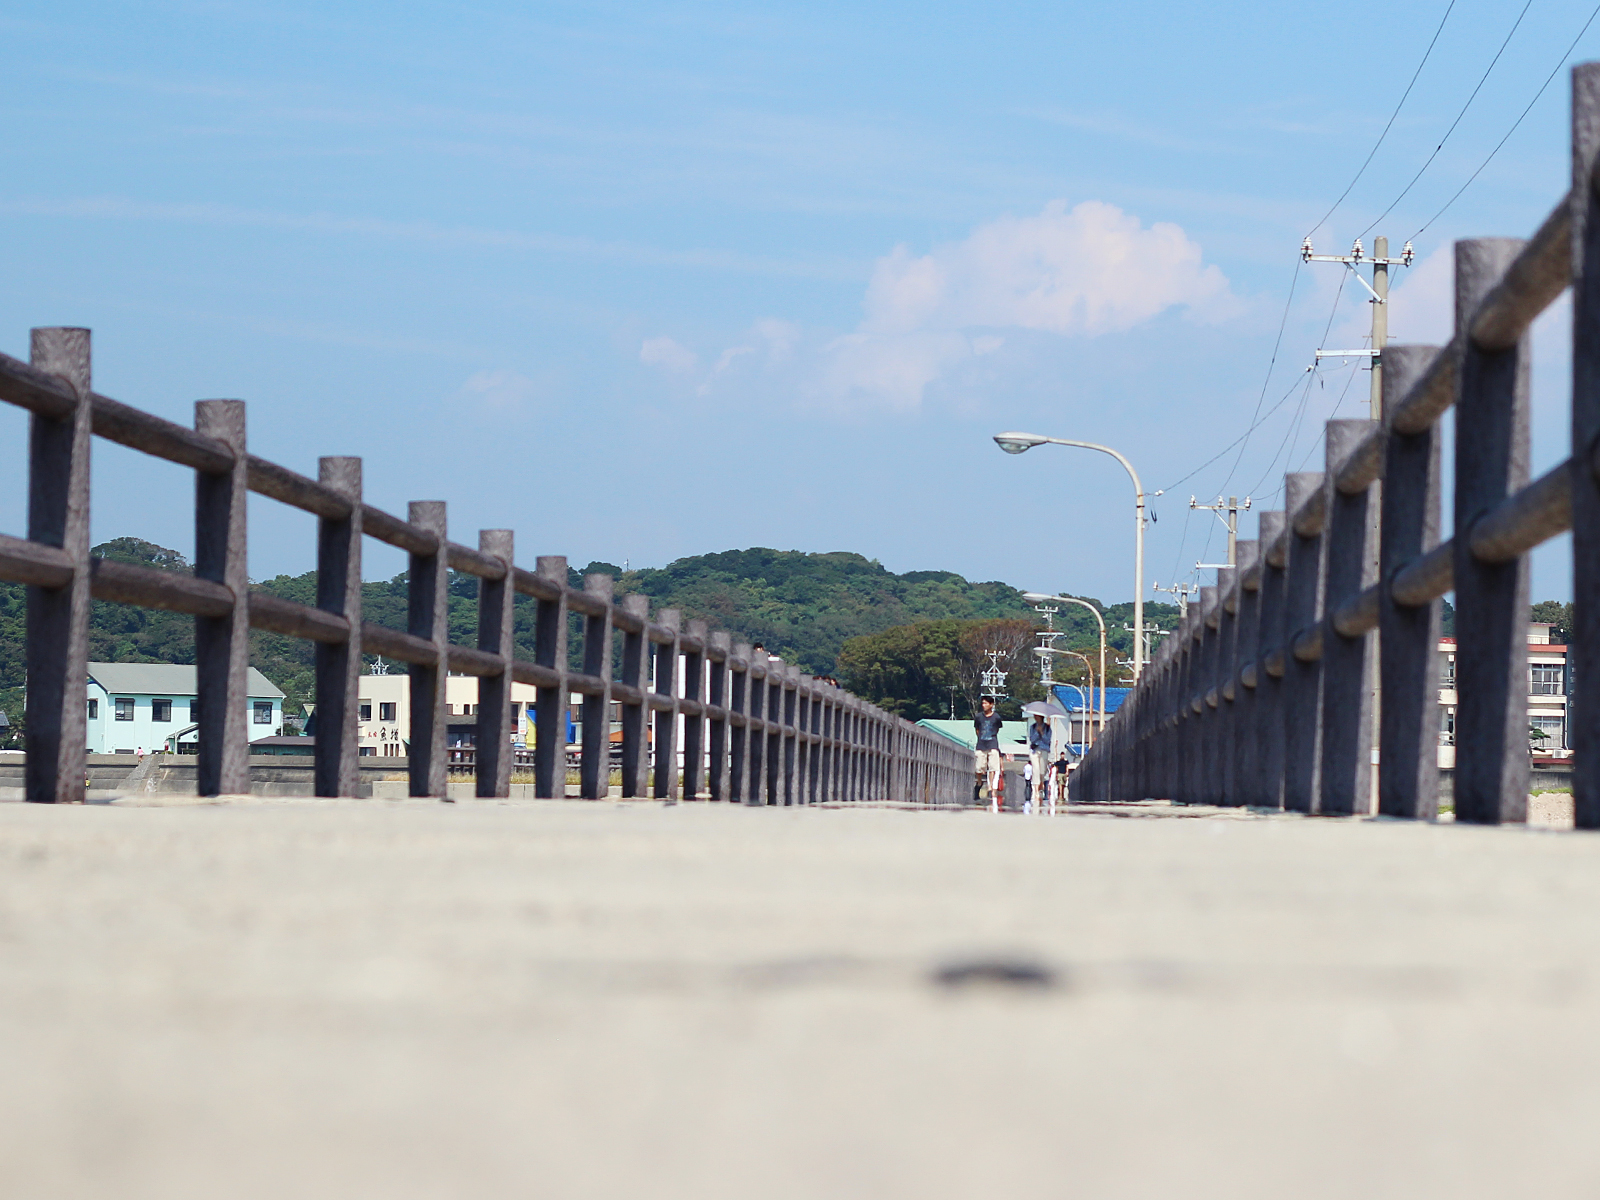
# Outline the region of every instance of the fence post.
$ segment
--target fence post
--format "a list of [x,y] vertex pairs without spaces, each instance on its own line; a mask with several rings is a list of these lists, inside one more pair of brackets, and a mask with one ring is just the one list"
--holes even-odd
[[1289,524],[1285,596],[1284,664],[1284,698],[1285,744],[1284,805],[1288,809],[1305,813],[1319,812],[1321,737],[1320,709],[1322,673],[1321,660],[1301,661],[1294,653],[1294,641],[1300,633],[1316,630],[1322,620],[1324,543],[1322,526],[1309,536],[1299,533],[1292,525],[1303,504],[1326,485],[1323,473],[1300,472],[1286,475],[1286,504]]
[[1419,434],[1407,435],[1393,429],[1393,413],[1437,354],[1436,346],[1390,345],[1383,350],[1382,394],[1387,433],[1381,504],[1379,619],[1381,689],[1379,775],[1379,812],[1383,815],[1431,820],[1438,816],[1439,652],[1441,602],[1437,599],[1415,608],[1397,605],[1391,593],[1394,578],[1407,564],[1439,545],[1441,517],[1441,432],[1436,422]]
[[783,749],[782,782],[782,804],[791,805],[799,803],[799,767],[798,759],[799,737],[798,717],[800,685],[798,667],[786,663],[782,701],[783,709],[781,734]]
[[361,665],[361,617],[362,462],[359,457],[324,457],[319,460],[319,482],[342,496],[351,506],[345,518],[318,518],[317,607],[345,618],[349,625],[349,638],[341,644],[317,642],[315,650],[316,700],[316,731],[314,751],[315,794],[324,797],[354,797],[359,795],[359,751],[358,702]]
[[1250,804],[1275,810],[1283,807],[1285,735],[1283,715],[1283,678],[1268,670],[1269,660],[1280,651],[1286,659],[1286,557],[1278,551],[1279,538],[1284,534],[1288,516],[1282,510],[1268,510],[1258,515],[1258,544],[1262,566],[1255,656],[1256,666],[1255,725],[1254,736],[1256,764]]
[[[1504,564],[1480,563],[1470,551],[1472,525],[1485,511],[1529,481],[1529,336],[1526,332],[1510,350],[1494,352],[1479,350],[1468,337],[1458,370],[1455,453],[1454,550],[1457,653],[1457,750],[1454,786],[1456,820],[1483,823],[1524,822],[1529,769],[1527,717],[1529,566],[1526,554]],[[1521,239],[1487,238],[1456,242],[1456,327],[1461,330],[1525,244]]]
[[1218,661],[1213,683],[1217,698],[1214,716],[1216,721],[1219,758],[1213,803],[1222,806],[1233,804],[1234,780],[1235,708],[1234,708],[1239,594],[1237,568],[1230,567],[1218,570]]
[[91,420],[90,406],[91,372],[90,330],[60,327],[31,330],[31,365],[67,380],[78,395],[72,417],[58,421],[34,413],[29,416],[28,539],[64,550],[72,560],[73,578],[61,588],[27,587],[25,799],[34,803],[82,803],[86,792],[86,722],[88,638],[90,607],[89,513]]
[[[555,589],[554,598],[538,598],[535,603],[535,662],[556,673],[557,679],[553,686],[541,686],[536,689],[535,795],[539,798],[564,798],[566,794],[566,755],[570,694],[567,684],[568,664],[568,610],[566,596],[569,574],[566,556],[539,556],[536,561],[536,575]],[[508,613],[515,596],[509,569],[506,582],[508,612],[506,650],[508,664],[513,654],[514,625]],[[511,564],[509,541],[506,552],[508,568]],[[507,677],[507,703],[509,708],[509,671]]]
[[[701,792],[706,719],[702,711],[702,715],[686,714],[683,723],[684,757],[683,782],[683,797],[688,800],[696,800]],[[702,705],[706,703],[705,672],[708,623],[703,620],[691,620],[687,627],[689,636],[701,648],[684,654],[684,674],[682,691],[685,697]]]
[[600,614],[585,616],[583,641],[584,673],[602,680],[600,695],[585,696],[582,713],[582,749],[580,765],[580,794],[585,799],[604,799],[609,795],[611,712],[611,686],[613,669],[612,599],[614,582],[610,575],[590,574],[584,577],[584,592],[603,601]]
[[731,722],[730,672],[727,660],[731,653],[731,638],[725,631],[710,634],[710,648],[715,654],[709,658],[709,703],[722,711],[722,716],[713,720],[709,730],[708,790],[712,801],[726,802],[731,799],[730,731],[732,727]]
[[1236,806],[1252,803],[1253,790],[1257,779],[1256,712],[1257,688],[1244,686],[1243,670],[1254,658],[1258,641],[1260,603],[1259,540],[1240,540],[1235,544],[1238,581],[1234,652],[1231,673],[1234,694],[1232,718],[1234,733],[1232,788],[1226,803]]
[[676,737],[678,644],[681,613],[676,609],[665,609],[658,614],[657,623],[671,632],[671,639],[663,643],[652,643],[655,666],[653,688],[655,692],[671,700],[669,708],[653,709],[655,734],[654,797],[675,804],[679,792],[678,783]]
[[1328,480],[1326,530],[1326,598],[1323,637],[1322,766],[1320,792],[1322,813],[1365,814],[1371,811],[1374,656],[1374,644],[1366,635],[1347,639],[1334,630],[1332,618],[1338,607],[1373,582],[1377,529],[1372,519],[1376,500],[1370,484],[1353,494],[1344,494],[1336,484],[1338,473],[1361,442],[1379,423],[1359,418],[1327,421],[1325,435],[1325,456]]
[[[479,551],[503,560],[507,570],[501,580],[479,579],[477,649],[500,658],[503,667],[498,675],[479,677],[475,757],[476,795],[480,798],[508,798],[513,754],[509,739],[511,664],[514,658],[514,538],[511,530],[481,530],[479,537]],[[538,741],[542,755],[545,742],[542,711]]]
[[195,404],[195,431],[226,443],[234,453],[232,468],[218,475],[196,471],[195,546],[194,575],[230,587],[235,597],[233,610],[225,617],[195,617],[197,760],[197,790],[200,795],[246,794],[250,791],[248,691],[249,652],[247,531],[246,527],[247,483],[246,414],[243,400],[208,400]]
[[1568,698],[1569,734],[1573,750],[1575,819],[1579,828],[1600,828],[1600,704],[1589,699],[1600,685],[1600,485],[1593,470],[1600,447],[1600,229],[1594,171],[1600,152],[1600,63],[1587,63],[1574,68],[1572,79],[1572,239],[1573,335],[1571,440],[1574,625],[1567,653],[1576,694]]
[[1220,652],[1220,586],[1210,586],[1201,588],[1201,619],[1197,627],[1199,672],[1195,692],[1200,701],[1196,735],[1200,738],[1199,773],[1193,800],[1207,804],[1217,804],[1220,781],[1220,734],[1215,687],[1218,679]]
[[409,795],[448,799],[447,745],[447,690],[449,634],[446,503],[440,501],[412,501],[408,507],[408,522],[436,536],[436,551],[431,554],[410,553],[408,563],[408,633],[431,643],[438,658],[434,665],[412,664],[409,668]]
[[639,631],[624,630],[621,681],[636,692],[639,702],[625,702],[622,709],[623,741],[621,794],[625,798],[641,797],[645,792],[649,758],[648,735],[648,642],[649,597],[636,593],[621,597],[623,612],[640,623]]
[[[745,643],[735,643],[732,648],[732,656],[745,664],[745,669],[735,670],[731,659],[728,665],[730,681],[729,764],[730,787],[727,798],[730,802],[749,803],[748,773],[750,737],[749,722],[751,685],[752,681],[748,668],[751,647]],[[736,722],[731,719],[735,713],[741,719]]]

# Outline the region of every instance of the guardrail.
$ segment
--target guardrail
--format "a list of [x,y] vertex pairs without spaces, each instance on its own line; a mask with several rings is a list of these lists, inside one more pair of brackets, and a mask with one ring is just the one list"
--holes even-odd
[[[536,795],[565,795],[565,727],[569,693],[581,694],[586,743],[608,742],[611,701],[622,704],[622,796],[670,799],[686,794],[758,805],[883,799],[915,804],[963,804],[971,795],[971,756],[945,739],[775,660],[670,609],[651,615],[647,596],[613,597],[613,579],[593,574],[571,589],[565,557],[541,556],[532,572],[515,565],[511,530],[481,530],[477,549],[449,541],[444,502],[413,501],[404,520],[364,502],[360,458],[322,457],[315,481],[247,452],[245,404],[237,400],[200,400],[190,429],[92,392],[88,329],[34,329],[30,364],[0,355],[0,399],[30,411],[27,539],[0,535],[0,579],[27,584],[26,799],[41,802],[83,801],[90,598],[192,614],[196,622],[198,781],[202,796],[250,790],[246,712],[247,630],[263,629],[316,642],[314,792],[321,797],[357,795],[357,681],[364,652],[411,664],[410,795],[446,798],[446,674],[478,676],[477,796],[507,797],[514,753],[505,736],[513,680],[537,687]],[[195,471],[195,571],[187,575],[94,559],[89,553],[90,451],[93,435]],[[248,490],[317,516],[317,603],[309,607],[248,589],[246,507]],[[408,552],[410,589],[405,632],[362,620],[361,547],[369,536]],[[477,646],[451,645],[447,634],[448,571],[471,573],[480,582]],[[536,661],[517,660],[513,653],[513,604],[519,594],[536,600]],[[606,755],[581,763],[581,796],[607,795]],[[568,669],[569,613],[580,616],[582,672]]]
[[[1236,566],[1221,571],[1158,654],[1074,777],[1075,798],[1152,797],[1330,813],[1368,812],[1376,741],[1378,812],[1399,817],[1432,818],[1438,810],[1439,596],[1455,590],[1457,686],[1455,813],[1458,820],[1489,823],[1524,821],[1528,778],[1528,551],[1561,532],[1573,531],[1575,618],[1568,655],[1579,688],[1600,680],[1600,185],[1600,63],[1588,63],[1572,73],[1572,187],[1531,239],[1475,238],[1455,245],[1456,328],[1448,347],[1392,345],[1382,350],[1382,421],[1336,420],[1326,423],[1326,472],[1287,474],[1284,511],[1260,513],[1258,539],[1239,542]],[[1531,324],[1569,285],[1573,291],[1572,458],[1529,482]],[[1576,824],[1600,829],[1600,710],[1579,699],[1570,710]],[[1455,408],[1454,538],[1441,542],[1441,417]]]

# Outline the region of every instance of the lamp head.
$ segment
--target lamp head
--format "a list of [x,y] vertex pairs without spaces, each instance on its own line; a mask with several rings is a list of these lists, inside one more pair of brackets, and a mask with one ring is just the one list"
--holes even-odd
[[1034,435],[1016,432],[1007,432],[999,435],[995,435],[994,439],[1001,449],[1010,454],[1020,454],[1033,447],[1042,444],[1047,439]]
[[1033,592],[1024,592],[1022,598],[1026,601],[1032,603],[1036,603],[1057,598],[1051,595]]

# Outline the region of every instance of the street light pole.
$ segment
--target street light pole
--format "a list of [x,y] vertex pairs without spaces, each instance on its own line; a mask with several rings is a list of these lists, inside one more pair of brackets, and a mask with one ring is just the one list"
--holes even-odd
[[[1088,609],[1095,617],[1099,627],[1100,643],[1100,682],[1098,726],[1102,732],[1105,724],[1105,690],[1108,681],[1106,675],[1106,628],[1102,614],[1091,604],[1075,597],[1029,593],[1024,593],[1024,599],[1031,603],[1055,601],[1076,604]],[[1089,671],[1093,687],[1093,672],[1092,667]]]
[[994,441],[1007,453],[1019,454],[1037,445],[1048,444],[1090,449],[1111,455],[1125,468],[1133,483],[1136,492],[1134,651],[1133,669],[1135,682],[1141,677],[1145,658],[1143,611],[1143,557],[1145,514],[1145,493],[1137,472],[1125,456],[1110,447],[1088,442],[1015,432],[995,434]]

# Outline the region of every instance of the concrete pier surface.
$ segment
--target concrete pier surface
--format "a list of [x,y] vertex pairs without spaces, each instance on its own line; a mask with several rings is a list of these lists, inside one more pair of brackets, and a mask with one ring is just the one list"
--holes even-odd
[[0,1178],[5,1196],[128,1200],[507,1197],[785,1200],[792,1197],[1222,1198],[1594,1197],[1600,1186],[1600,842],[1587,834],[1139,808],[1052,818],[955,813],[569,802],[428,804],[365,801],[0,808]]

